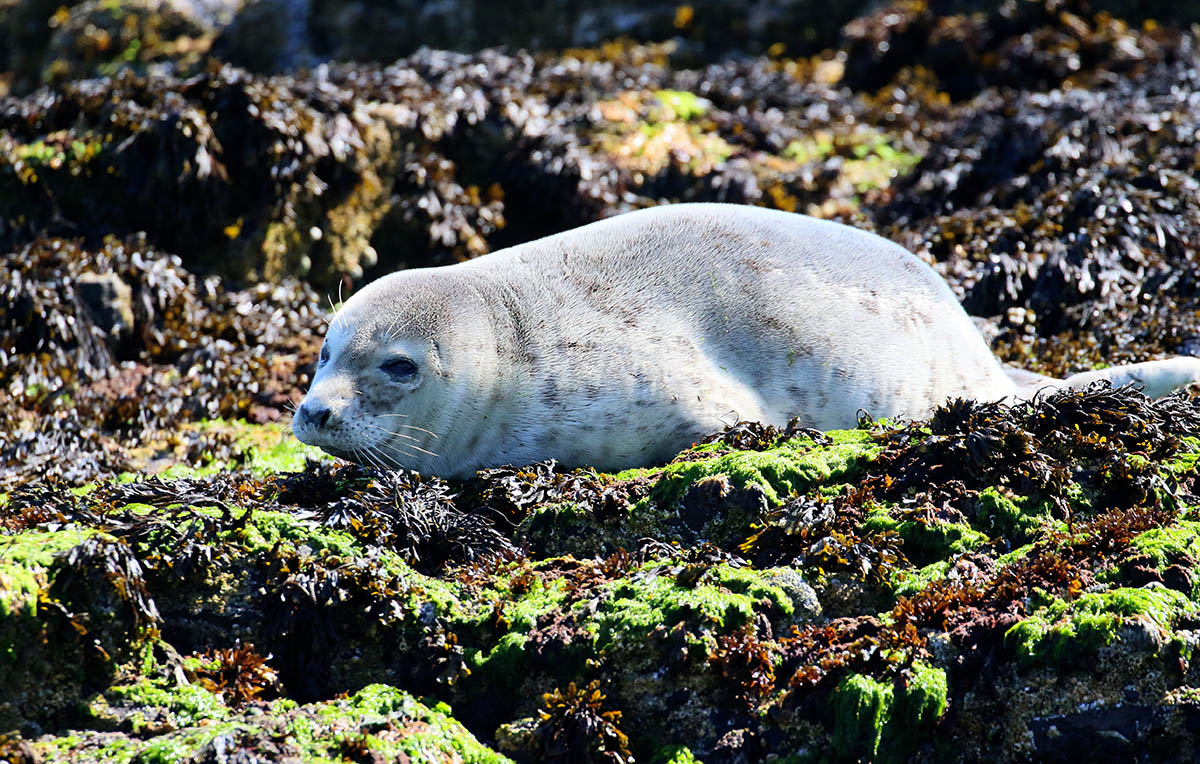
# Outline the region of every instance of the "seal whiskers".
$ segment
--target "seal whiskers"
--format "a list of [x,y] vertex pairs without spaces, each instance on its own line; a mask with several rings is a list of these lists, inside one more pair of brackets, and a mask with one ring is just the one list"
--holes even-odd
[[416,443],[411,443],[395,444],[399,447],[412,450],[434,457],[440,457],[440,455],[432,451],[423,448],[414,444],[420,442],[416,438],[373,424],[366,424],[367,427],[384,432],[390,436],[405,438],[413,441]]
[[[440,437],[435,433],[427,429],[408,424],[399,424],[398,426],[415,430],[426,433],[427,434],[434,438]],[[379,418],[390,417],[403,417],[407,418],[408,415],[404,414],[376,414],[375,416]]]

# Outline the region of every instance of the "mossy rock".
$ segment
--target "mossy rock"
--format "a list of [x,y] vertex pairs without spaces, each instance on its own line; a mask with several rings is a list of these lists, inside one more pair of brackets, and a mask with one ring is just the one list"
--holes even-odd
[[[446,704],[425,705],[401,689],[374,683],[344,698],[303,705],[284,699],[237,709],[225,707],[217,696],[203,689],[187,685],[170,689],[144,686],[113,691],[130,716],[150,720],[169,710],[171,724],[145,724],[136,736],[86,731],[32,740],[25,745],[43,762],[124,762],[169,763],[235,755],[280,760],[341,762],[362,760],[457,761],[469,764],[505,764],[511,760],[486,747],[457,722]],[[194,713],[181,717],[179,710],[189,706]],[[207,694],[208,701],[195,700]]]

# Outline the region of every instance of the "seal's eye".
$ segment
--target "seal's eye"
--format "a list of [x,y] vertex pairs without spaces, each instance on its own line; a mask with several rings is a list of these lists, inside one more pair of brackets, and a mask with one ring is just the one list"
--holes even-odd
[[328,345],[323,345],[320,352],[319,359],[319,365],[323,366],[329,359],[329,354],[330,356]]
[[410,379],[416,375],[418,368],[416,364],[410,359],[403,357],[396,357],[382,364],[381,369],[396,380],[406,380]]

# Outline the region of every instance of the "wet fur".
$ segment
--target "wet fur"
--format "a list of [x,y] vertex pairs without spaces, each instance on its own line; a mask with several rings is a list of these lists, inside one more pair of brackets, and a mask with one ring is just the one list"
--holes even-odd
[[[952,396],[997,400],[1104,377],[1144,379],[1158,394],[1200,377],[1200,359],[1174,359],[1056,380],[1001,366],[943,280],[913,254],[878,236],[827,221],[746,206],[689,203],[629,213],[454,266],[398,272],[372,283],[350,299],[335,317],[326,341],[331,353],[306,398],[330,407],[334,415],[323,429],[296,420],[298,438],[340,455],[447,476],[469,476],[482,467],[547,459],[609,470],[663,461],[707,433],[742,419],[781,424],[794,417],[820,430],[854,425],[860,408],[876,416],[920,416]],[[411,356],[422,370],[415,386],[398,385],[377,371],[382,359],[396,352]]]

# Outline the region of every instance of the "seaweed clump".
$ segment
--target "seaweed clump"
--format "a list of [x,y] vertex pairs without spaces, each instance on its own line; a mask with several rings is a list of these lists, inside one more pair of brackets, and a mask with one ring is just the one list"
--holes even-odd
[[516,551],[509,540],[495,528],[495,515],[466,511],[455,502],[450,486],[437,479],[425,480],[413,472],[378,470],[352,465],[337,468],[324,463],[312,470],[276,481],[275,501],[312,509],[314,517],[325,527],[344,531],[366,544],[396,551],[410,565],[425,572],[437,572],[448,566],[474,563],[490,556],[510,556]]
[[542,708],[538,711],[539,725],[534,731],[534,738],[541,746],[543,760],[551,762],[611,762],[615,764],[627,764],[634,760],[628,748],[628,737],[617,727],[622,715],[621,711],[606,708],[606,697],[598,681],[594,680],[584,687],[577,687],[573,681],[563,690],[557,689],[544,695]]
[[1200,436],[1200,413],[1181,393],[1154,401],[1136,392],[1098,383],[1080,391],[1062,391],[1011,405],[957,400],[937,409],[927,423],[916,423],[882,435],[886,445],[867,484],[885,498],[922,497],[950,502],[965,510],[965,499],[977,496],[976,490],[990,486],[1006,486],[1019,495],[1050,502],[1067,519],[1071,505],[1081,506],[1079,487],[1083,487],[1086,510],[1093,514],[1115,509],[1159,504],[1167,490],[1152,463],[1176,457],[1184,447],[1184,438]]
[[280,689],[277,674],[267,663],[267,659],[255,652],[253,645],[249,644],[227,649],[215,649],[197,656],[196,665],[194,671],[201,686],[222,697],[225,703],[232,708],[238,708],[251,702],[268,699],[273,695],[278,695]]
[[[268,422],[283,418],[291,401],[302,393],[323,334],[322,311],[314,292],[298,283],[231,292],[216,277],[200,278],[183,269],[178,259],[148,246],[142,239],[106,239],[98,250],[70,241],[42,238],[0,259],[12,277],[2,287],[5,306],[0,312],[0,394],[4,438],[0,440],[0,482],[9,486],[35,475],[57,475],[76,484],[138,468],[133,453],[140,448],[171,454],[181,452],[187,462],[236,460],[232,442],[215,433],[187,429],[184,423],[217,418]],[[69,460],[57,458],[68,451],[78,456]]]

